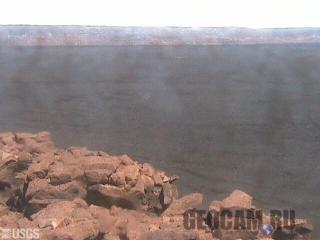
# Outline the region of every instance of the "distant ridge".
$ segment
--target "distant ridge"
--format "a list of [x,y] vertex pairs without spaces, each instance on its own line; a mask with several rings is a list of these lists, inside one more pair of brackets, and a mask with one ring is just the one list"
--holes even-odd
[[299,28],[277,29],[260,29],[238,28],[203,28],[169,27],[115,27],[81,26],[37,26],[9,25],[7,26],[0,26],[0,45],[5,46],[113,46],[136,45],[229,45],[233,44],[238,45],[263,44],[287,44],[310,43],[320,43],[320,28]]

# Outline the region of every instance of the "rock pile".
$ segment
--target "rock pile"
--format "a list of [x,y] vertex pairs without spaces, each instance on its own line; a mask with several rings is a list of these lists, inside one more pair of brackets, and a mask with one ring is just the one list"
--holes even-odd
[[[118,156],[112,156],[102,151],[91,151],[85,148],[79,148],[59,149],[55,147],[48,132],[41,132],[37,134],[21,133],[6,133],[0,134],[0,228],[20,229],[24,228],[37,228],[40,232],[40,239],[58,239],[93,240],[106,239],[111,240],[178,239],[184,240],[201,239],[212,239],[217,232],[211,230],[206,224],[204,228],[187,230],[184,225],[184,212],[202,205],[203,195],[199,193],[192,194],[179,198],[175,183],[178,178],[174,176],[168,176],[162,171],[156,170],[149,164],[140,164],[126,155]],[[209,210],[221,211],[222,208],[253,208],[251,196],[237,190],[221,202],[215,201],[210,205]],[[219,231],[219,238],[224,239],[231,238],[229,233]],[[297,238],[303,234],[296,233]],[[259,237],[259,233],[255,233],[255,237]],[[307,229],[305,224],[300,226]],[[207,221],[205,216],[203,222]]]

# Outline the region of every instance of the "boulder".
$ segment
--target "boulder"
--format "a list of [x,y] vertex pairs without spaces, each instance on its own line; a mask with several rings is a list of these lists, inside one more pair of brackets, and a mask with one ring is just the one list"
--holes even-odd
[[240,208],[247,209],[254,208],[252,201],[253,201],[253,197],[246,193],[242,191],[238,190],[234,190],[229,196],[222,201],[222,207],[225,208]]
[[37,134],[23,133],[16,133],[15,138],[16,142],[21,145],[23,146],[23,150],[30,153],[34,154],[35,153],[44,153],[50,151],[51,151],[56,148],[55,147],[51,139],[50,133],[48,132],[41,132]]
[[18,223],[19,219],[20,219],[24,218],[23,214],[16,212],[8,212],[8,213],[1,216],[0,221],[0,228],[17,228],[19,227]]
[[115,186],[125,186],[126,182],[126,177],[124,172],[122,171],[116,171],[118,172],[114,172],[110,177],[110,183]]
[[55,186],[56,185],[51,185],[47,179],[35,179],[28,184],[26,191],[24,195],[25,196],[27,213],[28,215],[38,211],[52,203],[63,200],[69,200],[71,201],[77,198],[85,199],[87,191],[84,186],[80,183],[76,181],[72,181],[67,183]]
[[144,163],[143,165],[142,163],[141,173],[147,176],[151,177],[153,176],[155,171],[153,167],[149,164],[148,163]]
[[85,201],[81,199],[76,199],[72,201],[61,201],[53,203],[47,206],[47,207],[32,215],[31,216],[32,221],[37,224],[38,228],[43,228],[50,227],[54,229],[70,221],[74,222],[82,218],[88,219],[92,219],[90,212],[86,210],[87,214],[82,214],[81,218],[79,217],[79,213],[81,213],[84,208],[85,211],[88,207]]
[[155,172],[157,173],[154,173],[153,178],[154,184],[158,186],[162,186],[163,185],[163,181],[159,172]]
[[84,175],[86,179],[85,182],[86,180],[87,185],[102,184],[107,184],[110,180],[109,181],[110,176],[109,172],[104,169],[94,169],[92,170],[86,170],[84,171]]
[[75,165],[66,165],[60,162],[56,162],[52,164],[49,167],[47,178],[49,181],[51,185],[59,185],[67,183],[72,181],[73,180],[77,180],[82,178],[84,174],[84,171],[77,166]]
[[188,210],[196,207],[201,205],[203,201],[203,195],[199,193],[192,193],[194,194],[190,194],[178,199],[173,201],[170,206],[166,209],[162,215],[165,216],[181,215]]
[[124,173],[126,182],[129,183],[131,181],[136,181],[139,175],[139,169],[138,165],[134,164],[130,165],[122,166],[116,171],[123,171]]
[[162,186],[162,190],[160,196],[160,200],[161,204],[165,207],[167,207],[173,202],[175,194],[174,190],[171,184],[167,182]]
[[238,190],[234,190],[231,194],[222,201],[215,201],[217,200],[212,201],[210,205],[209,206],[209,211],[213,211],[220,212],[222,208],[223,209],[252,209],[256,207],[253,204],[253,197],[242,191]]
[[0,218],[5,215],[9,212],[9,208],[5,205],[1,203],[0,204]]
[[97,184],[89,187],[89,194],[88,198],[90,199],[91,203],[109,208],[112,206],[117,206],[128,209],[141,209],[143,204],[142,200],[144,196],[140,193],[135,191],[127,191],[123,188],[110,185]]
[[102,239],[100,238],[99,227],[99,223],[95,220],[94,219],[90,220],[86,219],[86,220],[65,225],[64,227],[59,227],[53,230],[46,229],[40,232],[40,239],[43,240],[55,240],[59,239],[76,240],[91,240]]
[[72,201],[62,201],[50,204],[45,208],[41,210],[37,213],[31,216],[32,221],[37,224],[37,226],[40,230],[40,239],[76,239],[74,240],[82,239],[96,239],[99,235],[99,222],[92,216],[86,203],[86,202],[81,199],[76,199]]

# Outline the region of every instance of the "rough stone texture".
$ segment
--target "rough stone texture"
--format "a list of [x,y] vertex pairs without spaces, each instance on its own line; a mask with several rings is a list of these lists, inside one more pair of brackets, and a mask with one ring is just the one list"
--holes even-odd
[[[202,240],[213,239],[216,233],[222,239],[232,239],[237,237],[242,239],[261,238],[258,233],[239,231],[211,231],[207,225],[202,229],[185,230],[183,215],[186,211],[202,205],[203,195],[199,193],[191,194],[178,198],[176,187],[174,183],[179,177],[173,176],[168,176],[163,172],[155,169],[149,164],[140,164],[126,155],[118,156],[111,156],[104,152],[96,151],[91,151],[85,148],[74,147],[66,149],[57,149],[51,140],[48,131],[35,134],[25,133],[6,133],[0,134],[0,228],[37,228],[40,232],[40,239],[49,240],[63,239],[78,240],[107,240],[145,240],[153,239]],[[250,209],[255,208],[252,203],[253,197],[239,190],[235,190],[225,199],[221,201],[213,201],[208,210],[218,212],[222,209]],[[293,232],[288,230],[274,233],[275,239],[308,239],[308,235],[312,230],[312,226],[305,220],[298,220]],[[264,220],[269,220],[268,216],[264,215]],[[205,223],[205,218],[201,221]]]
[[212,201],[210,205],[209,206],[209,210],[213,210],[218,212],[222,209],[230,209],[234,208],[234,209],[238,208],[243,209],[248,209],[255,208],[253,204],[253,197],[242,191],[238,190],[234,190],[229,196],[222,201],[215,201],[217,200]]
[[254,207],[252,203],[253,197],[244,192],[239,190],[235,190],[226,198],[222,201],[222,207],[227,208],[240,208],[249,209],[253,207]]
[[185,196],[172,202],[172,203],[168,208],[163,214],[163,215],[168,216],[177,215],[181,215],[186,211],[193,208],[201,206],[203,199],[203,195],[199,193],[194,193]]

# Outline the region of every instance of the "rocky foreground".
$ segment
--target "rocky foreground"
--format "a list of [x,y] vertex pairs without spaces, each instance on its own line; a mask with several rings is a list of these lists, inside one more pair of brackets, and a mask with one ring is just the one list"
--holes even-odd
[[[210,229],[208,225],[209,218],[203,217],[203,228],[186,228],[183,215],[189,210],[202,205],[203,195],[199,193],[190,194],[179,198],[175,183],[179,179],[175,176],[168,176],[162,171],[157,170],[147,163],[141,164],[133,160],[126,155],[118,156],[112,156],[104,152],[74,147],[66,149],[59,149],[54,146],[49,133],[41,132],[37,134],[23,133],[6,133],[0,134],[0,229],[39,229],[40,239],[68,239],[80,240],[99,239],[118,240],[126,239],[130,240],[161,239],[193,240],[200,239],[308,239],[312,228],[305,220],[297,220],[294,228],[282,229],[281,234],[276,231],[268,237],[262,235],[260,231]],[[246,193],[236,190],[228,197],[222,201],[213,201],[208,209],[212,211],[220,212],[224,209],[256,209],[252,202],[253,198]],[[267,214],[263,213],[264,220],[268,219]]]

